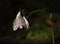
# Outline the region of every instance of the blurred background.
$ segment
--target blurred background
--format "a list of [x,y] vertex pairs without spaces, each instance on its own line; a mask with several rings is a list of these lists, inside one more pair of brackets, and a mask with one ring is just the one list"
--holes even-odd
[[[60,0],[0,0],[0,44],[60,44]],[[26,19],[28,20],[30,25],[28,30],[24,29],[26,28],[15,30],[17,31],[13,31],[12,26],[14,20],[19,10],[24,12],[21,12],[24,14],[21,14],[29,18]],[[30,13],[34,11],[38,11],[36,10],[41,10],[39,11],[34,13],[29,16]],[[50,17],[51,13],[52,15],[50,19]]]

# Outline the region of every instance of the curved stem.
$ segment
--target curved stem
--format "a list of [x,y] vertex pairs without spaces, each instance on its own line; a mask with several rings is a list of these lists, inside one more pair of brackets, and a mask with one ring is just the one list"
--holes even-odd
[[27,18],[31,16],[32,14],[40,11],[41,10],[35,10],[37,11],[32,11],[27,17]]

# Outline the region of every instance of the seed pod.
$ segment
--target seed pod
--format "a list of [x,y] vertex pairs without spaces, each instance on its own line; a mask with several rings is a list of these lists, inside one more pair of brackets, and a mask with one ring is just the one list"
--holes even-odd
[[17,30],[18,28],[22,29],[24,25],[24,28],[28,29],[29,28],[29,24],[27,20],[24,16],[22,18],[21,13],[20,11],[19,11],[14,21],[13,22],[13,31]]

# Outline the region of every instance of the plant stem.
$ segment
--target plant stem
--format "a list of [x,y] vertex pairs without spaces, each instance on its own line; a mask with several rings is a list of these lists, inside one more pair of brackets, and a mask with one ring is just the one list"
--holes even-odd
[[53,44],[55,44],[54,41],[54,31],[55,30],[51,29],[52,35]]
[[[55,43],[54,38],[54,31],[55,30],[51,29],[52,35],[53,44],[55,44],[54,41]],[[52,18],[52,13],[50,13],[50,21]],[[54,27],[54,23],[52,22],[53,25],[50,27],[53,28]]]

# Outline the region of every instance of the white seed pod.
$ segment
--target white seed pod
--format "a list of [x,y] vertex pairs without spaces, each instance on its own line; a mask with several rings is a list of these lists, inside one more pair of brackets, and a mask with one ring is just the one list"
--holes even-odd
[[19,28],[22,29],[24,25],[24,28],[28,29],[29,28],[29,24],[27,20],[24,16],[22,18],[21,13],[20,11],[19,11],[14,21],[13,22],[13,31],[15,31]]
[[[29,27],[29,23],[25,17],[23,15],[23,18],[25,22],[23,25],[27,30]],[[25,24],[25,25],[24,26],[24,24]]]

